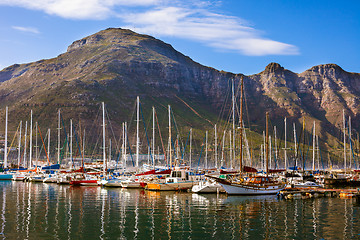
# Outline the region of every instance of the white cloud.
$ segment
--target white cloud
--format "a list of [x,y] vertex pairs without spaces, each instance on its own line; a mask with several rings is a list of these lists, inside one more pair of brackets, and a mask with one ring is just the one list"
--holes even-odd
[[64,18],[75,19],[104,19],[114,14],[113,9],[116,6],[146,6],[155,4],[161,0],[0,0],[0,5],[15,6],[22,7],[30,9],[43,11],[50,15],[56,15]]
[[211,47],[223,50],[239,52],[241,54],[254,56],[273,55],[295,55],[300,53],[296,46],[265,38],[263,33],[253,28],[244,20],[237,17],[215,13],[214,6],[218,6],[220,1],[214,0],[0,0],[0,5],[8,5],[43,11],[48,14],[58,16],[69,19],[106,19],[112,17],[116,17],[122,20],[128,28],[134,29],[138,32],[158,36],[171,36],[196,41]]
[[263,38],[260,31],[246,25],[246,22],[241,19],[236,17],[213,13],[203,9],[194,9],[170,6],[161,8],[154,9],[143,12],[132,13],[119,16],[123,21],[128,23],[128,28],[136,27],[136,31],[159,36],[170,36],[198,41],[215,48],[226,50],[232,50],[245,55],[257,56],[270,55],[292,55],[299,54],[298,48],[292,45],[268,39]]
[[14,26],[12,26],[12,27],[12,28],[19,31],[31,33],[35,34],[39,34],[40,32],[37,28],[31,27]]

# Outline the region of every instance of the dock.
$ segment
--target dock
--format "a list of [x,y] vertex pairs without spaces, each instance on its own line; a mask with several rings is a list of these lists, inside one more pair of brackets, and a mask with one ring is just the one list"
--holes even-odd
[[360,199],[360,193],[359,189],[334,189],[314,188],[286,188],[278,193],[277,195],[279,199],[283,199],[287,200],[294,199],[305,199],[309,198],[330,197],[351,198],[353,198]]

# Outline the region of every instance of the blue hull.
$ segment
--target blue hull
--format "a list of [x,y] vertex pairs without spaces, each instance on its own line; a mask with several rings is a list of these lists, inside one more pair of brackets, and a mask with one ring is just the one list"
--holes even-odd
[[0,174],[0,180],[12,180],[12,174]]

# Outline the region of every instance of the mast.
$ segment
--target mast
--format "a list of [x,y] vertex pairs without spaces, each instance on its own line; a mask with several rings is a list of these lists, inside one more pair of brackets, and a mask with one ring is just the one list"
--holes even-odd
[[277,145],[278,147],[277,142],[277,129],[275,125],[274,128],[274,133],[275,137],[274,135],[275,139],[275,160],[278,161],[278,150]]
[[230,159],[230,169],[233,169],[233,165],[232,152],[232,137],[231,130],[229,130],[229,143],[230,147],[229,151]]
[[24,142],[25,140],[24,149],[24,167],[26,163],[27,166],[26,160],[26,156],[27,144],[27,125],[28,125],[26,120],[25,125],[25,138]]
[[265,142],[266,146],[266,152],[265,150],[266,154],[266,174],[268,174],[268,169],[269,153],[269,139],[268,124],[269,113],[267,111],[266,116],[266,144]]
[[239,142],[240,147],[240,151],[239,156],[240,154],[240,161],[239,159],[240,165],[240,174],[242,171],[243,167],[242,165],[243,151],[242,147],[243,143],[243,110],[243,75],[241,78],[241,84],[240,107],[240,121],[239,119],[240,127],[240,144]]
[[137,96],[137,118],[136,123],[137,121],[136,130],[136,168],[138,168],[139,164],[139,122],[140,117],[139,102],[139,96]]
[[[231,158],[230,156],[231,166],[231,170],[233,166],[232,167],[233,162],[235,159],[235,102],[234,85],[234,79],[232,79],[232,116],[233,120],[232,129],[232,135],[233,139],[232,140],[232,145],[231,143],[231,139],[229,144],[233,146],[230,146],[230,152]],[[230,135],[230,140],[231,138],[231,133]]]
[[152,109],[153,107],[153,130],[152,135],[153,133],[152,144],[152,149],[153,165],[154,170],[155,168],[155,108],[153,105]]
[[226,131],[225,129],[223,133],[222,146],[222,152],[221,163],[220,167],[222,167],[224,164],[224,157],[225,143],[225,139]]
[[48,130],[48,147],[47,152],[49,160],[50,158],[50,127]]
[[36,158],[36,169],[38,165],[38,122],[35,122],[35,130],[36,128],[35,137],[36,135],[35,142],[36,147],[35,145],[36,152],[35,150]]
[[293,124],[294,139],[294,143],[295,147],[294,145],[295,151],[295,166],[297,166],[297,156],[298,158],[297,153],[297,139],[296,134],[295,121]]
[[170,168],[172,168],[172,147],[171,140],[172,142],[171,131],[171,109],[170,105],[168,105],[168,109],[169,125],[169,160]]
[[206,141],[205,145],[206,143],[205,150],[205,169],[209,168],[208,167],[208,131],[206,131]]
[[124,168],[126,167],[127,159],[127,122],[125,122],[124,127],[124,151],[125,163]]
[[59,165],[60,163],[60,132],[61,128],[60,121],[60,108],[58,111],[58,129],[57,127],[58,133],[58,141],[57,156],[57,161]]
[[215,168],[217,168],[218,167],[217,162],[217,131],[216,124],[215,124],[214,128],[215,134],[214,132],[215,136]]
[[316,132],[315,129],[315,120],[313,123],[313,157],[312,170],[315,171],[315,152],[316,150],[315,147],[316,149],[315,144],[316,140],[315,133]]
[[352,145],[351,130],[351,116],[349,116],[348,125],[349,131],[348,135],[349,133],[349,144],[350,142],[349,151],[349,167],[351,170],[352,164]]
[[284,123],[284,130],[285,136],[284,142],[285,144],[284,149],[284,153],[285,169],[285,173],[287,169],[287,119],[285,116]]
[[343,137],[344,153],[344,169],[346,173],[346,166],[347,168],[346,161],[346,130],[345,115],[345,111],[343,108]]
[[20,161],[21,155],[21,135],[22,125],[22,121],[20,121],[20,127],[18,141],[18,168],[20,168],[20,163],[21,159]]
[[105,122],[105,106],[103,101],[102,103],[102,113],[103,117],[102,122],[103,138],[103,171],[105,175],[106,171],[106,142],[105,137],[106,137],[105,133],[106,135]]
[[271,170],[272,168],[272,139],[270,134],[269,136],[269,166]]
[[[72,145],[73,135],[72,136],[73,132],[72,119],[70,119],[70,149],[69,147],[70,161],[71,161],[73,162],[72,147],[73,143]],[[72,166],[72,164],[69,165]]]
[[190,168],[191,170],[192,162],[192,128],[190,128],[190,150],[189,148],[190,152],[189,161]]
[[31,110],[30,126],[30,139],[29,146],[30,150],[29,155],[29,162],[31,168],[32,166],[32,129],[33,131],[32,127],[33,115],[33,111]]
[[4,169],[8,167],[7,160],[7,145],[8,143],[7,144],[8,139],[7,141],[8,135],[7,137],[8,133],[8,106],[6,106],[6,113],[5,128],[5,140],[4,155]]

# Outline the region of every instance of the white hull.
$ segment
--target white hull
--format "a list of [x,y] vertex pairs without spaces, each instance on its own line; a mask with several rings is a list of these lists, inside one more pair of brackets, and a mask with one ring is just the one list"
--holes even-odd
[[121,181],[121,186],[124,188],[141,188],[140,183],[141,182],[131,182],[123,181],[122,183]]
[[223,192],[225,191],[223,187],[220,184],[216,183],[211,183],[207,182],[205,183],[201,182],[197,185],[194,185],[192,188],[192,192],[197,193],[214,193]]
[[220,183],[221,185],[229,195],[273,195],[284,189],[284,185],[282,184],[271,185],[265,186],[258,186],[242,184],[228,184]]

